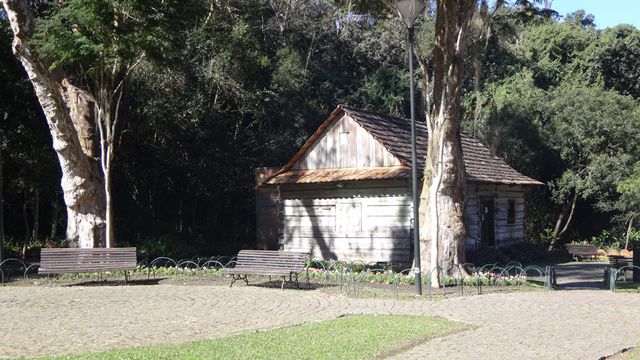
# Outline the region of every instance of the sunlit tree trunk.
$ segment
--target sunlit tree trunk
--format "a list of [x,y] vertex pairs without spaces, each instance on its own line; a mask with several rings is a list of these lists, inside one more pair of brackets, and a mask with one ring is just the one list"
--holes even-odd
[[439,278],[441,274],[454,274],[457,270],[457,265],[464,262],[466,233],[463,220],[465,204],[465,173],[461,147],[460,132],[461,111],[460,106],[464,59],[464,45],[470,19],[473,14],[476,4],[476,0],[441,0],[437,2],[436,25],[436,32],[433,69],[433,99],[431,108],[427,110],[427,122],[429,134],[427,158],[425,164],[424,182],[420,199],[421,225],[421,246],[422,272],[430,274],[432,286],[440,286]]
[[629,241],[631,236],[632,231],[633,229],[634,221],[637,215],[635,214],[631,216],[631,217],[629,220],[625,238],[625,245],[624,249],[627,250],[628,250]]
[[13,52],[21,62],[32,83],[48,123],[53,142],[53,147],[57,154],[62,172],[61,185],[67,210],[67,223],[66,236],[71,247],[92,247],[105,245],[105,222],[104,179],[100,171],[93,117],[93,101],[85,92],[71,85],[63,71],[49,71],[49,62],[38,57],[30,46],[29,41],[34,29],[34,19],[26,0],[1,0],[14,35]]

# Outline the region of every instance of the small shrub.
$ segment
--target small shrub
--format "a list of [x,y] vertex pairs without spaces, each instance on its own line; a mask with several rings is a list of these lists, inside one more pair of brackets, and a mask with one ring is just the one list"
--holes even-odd
[[624,245],[624,239],[623,239],[609,231],[605,229],[597,236],[592,237],[589,243],[593,244],[603,249],[607,249],[616,250],[621,249]]
[[554,233],[553,229],[549,228],[545,228],[542,232],[539,233],[538,238],[538,243],[548,246],[552,243],[556,243],[557,244],[559,239],[558,238]]

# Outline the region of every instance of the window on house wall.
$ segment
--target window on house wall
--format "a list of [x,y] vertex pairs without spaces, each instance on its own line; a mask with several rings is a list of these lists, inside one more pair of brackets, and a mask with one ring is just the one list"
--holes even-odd
[[515,200],[508,200],[507,219],[507,224],[514,224],[515,222]]

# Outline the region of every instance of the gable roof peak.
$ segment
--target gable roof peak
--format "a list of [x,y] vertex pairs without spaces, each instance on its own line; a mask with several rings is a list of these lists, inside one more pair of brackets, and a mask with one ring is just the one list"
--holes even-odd
[[[338,105],[328,118],[305,143],[302,147],[286,165],[274,175],[274,177],[290,170],[294,165],[311,147],[332,124],[346,114],[379,142],[406,167],[411,168],[411,123],[409,119],[379,113],[343,105]],[[461,133],[461,143],[467,181],[474,182],[531,185],[542,185],[542,183],[524,175],[509,166],[501,159],[491,153],[488,148],[468,134]],[[428,133],[426,123],[422,121],[416,121],[416,136],[417,148],[418,164],[418,172],[423,173],[427,153]]]

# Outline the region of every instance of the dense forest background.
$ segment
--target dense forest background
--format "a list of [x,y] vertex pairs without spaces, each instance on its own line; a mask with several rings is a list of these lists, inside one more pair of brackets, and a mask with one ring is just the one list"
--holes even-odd
[[[228,254],[255,243],[255,167],[282,165],[339,103],[400,116],[409,115],[406,31],[396,13],[373,2],[305,1],[221,0],[197,2],[190,12],[173,14],[189,26],[169,52],[143,62],[132,75],[120,111],[122,129],[117,137],[113,173],[116,246],[135,245],[146,255],[194,256]],[[640,237],[633,224],[640,207],[640,31],[629,24],[597,30],[597,19],[581,10],[563,16],[534,2],[488,4],[476,13],[467,45],[464,105],[464,129],[521,172],[548,184],[528,190],[527,227],[529,241],[544,244],[583,240],[606,246],[623,246],[627,237]],[[5,243],[14,255],[26,249],[64,244],[65,212],[60,186],[60,172],[45,120],[30,83],[11,51],[12,35],[5,18],[0,15],[0,144],[4,190]],[[424,51],[433,43],[433,19],[426,15],[417,25],[418,47]],[[423,89],[424,66],[415,74],[421,96]]]

